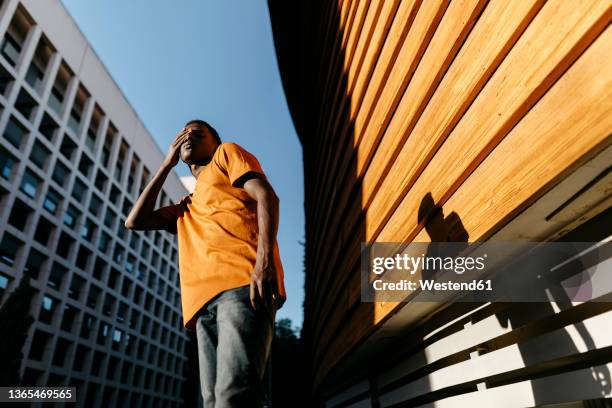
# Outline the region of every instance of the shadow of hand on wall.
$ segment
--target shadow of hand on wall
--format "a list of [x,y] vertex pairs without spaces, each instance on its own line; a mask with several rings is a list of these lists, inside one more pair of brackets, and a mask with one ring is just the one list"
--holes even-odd
[[[453,211],[448,216],[444,216],[443,208],[439,205],[435,203],[431,193],[427,193],[423,198],[419,207],[418,216],[418,221],[419,225],[423,225],[432,243],[445,242],[462,242],[466,245],[453,247],[452,251],[444,250],[444,256],[452,256],[456,255],[468,246],[468,241],[469,235],[457,213]],[[426,257],[432,257],[441,256],[440,248],[434,244],[429,244],[427,250]],[[425,280],[435,278],[437,270],[424,270],[422,276]]]

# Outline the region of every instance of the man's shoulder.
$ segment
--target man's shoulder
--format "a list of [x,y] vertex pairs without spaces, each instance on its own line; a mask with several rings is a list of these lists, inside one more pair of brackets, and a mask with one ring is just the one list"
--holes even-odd
[[245,150],[244,148],[237,143],[229,141],[227,141],[221,143],[218,148],[222,151],[228,151]]
[[255,157],[253,154],[239,144],[235,142],[228,141],[221,143],[215,152],[215,156],[221,157],[221,160],[228,159],[232,157]]

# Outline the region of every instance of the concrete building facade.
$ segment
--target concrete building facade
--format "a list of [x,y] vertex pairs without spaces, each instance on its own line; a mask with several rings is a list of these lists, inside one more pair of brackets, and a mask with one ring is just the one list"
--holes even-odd
[[[182,327],[176,240],[174,236],[160,231],[146,233],[126,230],[123,225],[126,216],[140,193],[163,159],[164,155],[60,1],[27,1],[3,0],[0,4],[0,301],[4,301],[26,273],[37,293],[31,301],[31,314],[35,319],[23,349],[24,357],[21,374],[25,385],[77,386],[77,406],[173,406],[182,405],[181,392],[186,364],[185,348],[188,338]],[[164,206],[179,199],[188,192],[175,173],[170,173],[157,203]]]

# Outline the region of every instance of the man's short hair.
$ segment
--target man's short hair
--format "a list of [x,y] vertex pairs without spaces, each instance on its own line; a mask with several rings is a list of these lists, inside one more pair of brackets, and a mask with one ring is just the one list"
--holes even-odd
[[210,124],[203,120],[199,119],[194,119],[189,121],[184,125],[185,127],[191,124],[198,124],[206,128],[213,136],[216,140],[219,145],[222,143],[219,135],[217,131]]

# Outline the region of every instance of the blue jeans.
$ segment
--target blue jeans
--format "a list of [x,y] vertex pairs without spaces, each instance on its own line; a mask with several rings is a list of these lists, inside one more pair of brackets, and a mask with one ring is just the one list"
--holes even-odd
[[222,292],[206,304],[197,314],[196,327],[201,388],[205,408],[248,407],[261,407],[264,402],[264,389],[262,381],[272,342],[276,309],[269,310],[262,307],[255,311],[250,304],[250,287],[247,285]]

